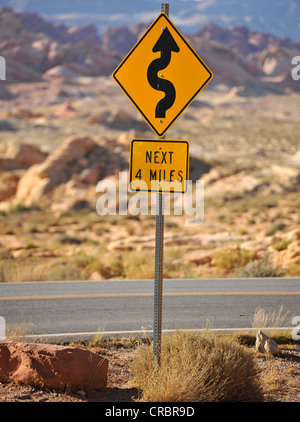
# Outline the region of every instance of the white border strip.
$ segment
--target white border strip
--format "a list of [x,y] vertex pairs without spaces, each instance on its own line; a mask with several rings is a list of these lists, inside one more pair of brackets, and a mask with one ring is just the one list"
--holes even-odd
[[[44,334],[28,335],[24,336],[24,338],[48,338],[79,337],[94,336],[98,335],[102,337],[115,337],[113,336],[121,337],[125,337],[134,335],[143,336],[150,334],[153,335],[153,330],[134,330],[130,331],[108,331],[100,332],[102,331],[92,332],[63,333]],[[188,329],[168,329],[162,330],[163,333],[167,333],[179,331],[184,331],[203,332],[208,331],[224,333],[229,332],[238,332],[249,331],[266,330],[285,331],[289,331],[296,327],[264,327],[260,328],[246,327],[240,328],[216,328]]]

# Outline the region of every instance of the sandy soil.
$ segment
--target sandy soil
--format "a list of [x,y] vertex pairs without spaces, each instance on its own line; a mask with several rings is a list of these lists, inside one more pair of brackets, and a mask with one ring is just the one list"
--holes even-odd
[[[106,356],[109,360],[109,364],[108,383],[106,388],[101,391],[92,391],[88,392],[80,391],[73,393],[43,390],[35,387],[23,385],[18,385],[10,383],[0,384],[0,402],[88,402],[111,403],[134,402],[138,397],[138,391],[135,387],[133,376],[130,367],[130,363],[134,358],[134,352],[132,349],[123,348],[108,350]],[[261,371],[265,394],[265,402],[300,402],[300,347],[295,348],[285,348],[281,347],[281,351],[280,355],[271,359],[266,358],[262,355],[256,355],[258,365]]]

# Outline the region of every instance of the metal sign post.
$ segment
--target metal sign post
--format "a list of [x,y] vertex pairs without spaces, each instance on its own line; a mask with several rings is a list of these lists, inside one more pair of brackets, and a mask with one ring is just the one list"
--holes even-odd
[[165,13],[168,17],[169,15],[169,3],[162,3],[161,6],[161,13]]
[[163,279],[163,253],[164,231],[164,212],[163,205],[164,197],[162,193],[157,193],[156,214],[156,228],[155,251],[155,269],[154,302],[154,322],[153,345],[153,349],[154,357],[158,364],[160,364],[161,350],[162,321],[162,301]]
[[[154,302],[154,322],[153,345],[154,358],[159,366],[161,359],[161,347],[162,325],[162,304],[163,282],[163,254],[164,232],[164,198],[163,193],[157,193],[156,204],[156,227],[155,250],[155,269]],[[169,16],[169,3],[161,3],[161,12]]]

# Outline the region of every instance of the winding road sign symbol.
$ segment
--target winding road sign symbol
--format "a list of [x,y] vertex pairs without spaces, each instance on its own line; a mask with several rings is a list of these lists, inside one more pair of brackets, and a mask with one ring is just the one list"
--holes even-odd
[[192,48],[165,13],[161,13],[113,73],[113,78],[142,115],[155,133],[161,138],[170,127],[212,78],[212,72],[199,56]]
[[153,89],[165,92],[165,97],[159,101],[156,107],[155,112],[155,118],[165,118],[166,110],[170,108],[174,104],[176,96],[176,91],[174,85],[169,81],[161,78],[157,76],[158,71],[165,69],[169,64],[171,60],[171,52],[180,52],[179,48],[167,27],[166,27],[155,45],[152,50],[154,52],[161,52],[161,57],[152,61],[148,69],[147,75],[148,81]]

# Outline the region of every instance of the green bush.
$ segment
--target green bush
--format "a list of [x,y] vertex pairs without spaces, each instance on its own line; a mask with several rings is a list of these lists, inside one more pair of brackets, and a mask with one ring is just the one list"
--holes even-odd
[[216,266],[220,268],[229,269],[240,267],[244,266],[245,265],[249,262],[252,257],[252,253],[246,250],[239,248],[234,248],[236,249],[223,250],[217,251],[214,257],[214,261]]
[[242,278],[268,277],[281,277],[285,274],[284,273],[283,269],[280,267],[273,267],[271,263],[267,261],[263,260],[258,260],[260,261],[249,261],[245,268],[240,269],[238,273],[238,276]]
[[292,240],[284,239],[276,239],[272,244],[273,249],[277,251],[281,251],[287,249],[288,245],[292,242]]
[[20,204],[16,204],[11,210],[12,213],[16,213],[30,211],[31,209],[31,207],[29,207],[21,203]]

